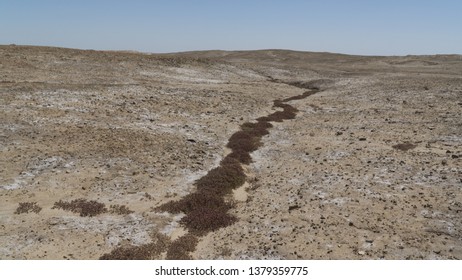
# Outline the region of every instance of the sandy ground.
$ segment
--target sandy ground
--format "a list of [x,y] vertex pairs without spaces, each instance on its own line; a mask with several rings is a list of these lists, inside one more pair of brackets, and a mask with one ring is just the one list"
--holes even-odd
[[[295,119],[277,123],[262,140],[263,146],[251,154],[254,162],[243,166],[247,175],[246,183],[235,190],[229,198],[234,203],[230,213],[238,219],[235,223],[202,236],[190,257],[196,259],[462,259],[462,56],[365,57],[283,51],[229,52],[196,52],[161,56],[119,52],[103,52],[37,47],[0,46],[0,259],[96,259],[120,246],[142,246],[162,235],[171,242],[188,233],[180,222],[184,215],[157,211],[156,207],[173,200],[178,200],[195,190],[194,182],[216,166],[230,151],[225,147],[228,139],[242,124],[275,112],[272,101],[301,94],[306,90],[289,84],[314,81],[322,91],[305,99],[289,101],[299,111]],[[77,199],[103,203],[107,210],[92,217],[54,207],[59,200],[68,202]],[[110,211],[124,205],[131,211]],[[166,247],[155,257],[166,258]]]

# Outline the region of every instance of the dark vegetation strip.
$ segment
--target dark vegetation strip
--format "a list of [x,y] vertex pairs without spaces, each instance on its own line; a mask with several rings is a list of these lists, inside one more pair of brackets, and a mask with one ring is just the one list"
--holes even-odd
[[[54,203],[53,209],[61,209],[66,211],[70,211],[75,213],[79,213],[83,217],[91,217],[108,212],[112,214],[125,215],[130,214],[134,212],[124,205],[110,205],[109,212],[104,203],[103,203],[92,200],[87,200],[83,198],[79,198],[81,199],[76,199],[69,202],[64,201],[60,200]],[[23,204],[20,203],[20,208],[18,208],[17,212],[21,211],[24,212],[26,211],[22,209],[33,209],[29,210],[37,213],[36,210],[40,211],[42,209],[34,204],[27,203]]]
[[107,212],[107,209],[104,204],[93,200],[87,201],[89,200],[83,199],[77,199],[67,202],[60,200],[54,203],[53,209],[60,209],[73,212],[75,213],[79,213],[82,217],[86,216],[90,216],[90,217]]
[[[250,154],[262,146],[261,138],[269,133],[269,129],[273,127],[272,122],[279,122],[295,118],[298,110],[285,102],[303,99],[316,93],[320,90],[308,83],[297,82],[288,84],[301,88],[310,89],[302,94],[273,102],[273,107],[282,109],[267,116],[258,118],[255,122],[247,122],[241,125],[241,130],[237,131],[229,138],[227,146],[232,151],[221,161],[219,166],[211,170],[195,182],[197,190],[178,201],[172,201],[155,208],[159,211],[165,211],[175,214],[182,213],[186,214],[179,222],[188,230],[188,234],[170,243],[167,250],[167,259],[191,259],[190,253],[194,251],[200,237],[208,233],[233,224],[238,219],[227,212],[234,206],[224,198],[234,190],[243,185],[247,179],[241,164],[250,164],[252,159]],[[149,253],[143,253],[144,250],[150,250],[149,244],[138,247],[130,247],[126,249],[126,257],[123,248],[116,248],[112,253],[102,256],[106,259],[113,257],[121,259],[130,259],[135,255],[148,258]],[[282,82],[278,80],[271,79],[272,82]]]

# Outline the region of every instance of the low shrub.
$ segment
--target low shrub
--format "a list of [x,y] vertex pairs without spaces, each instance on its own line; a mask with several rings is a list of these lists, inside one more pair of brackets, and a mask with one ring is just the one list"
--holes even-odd
[[110,213],[121,215],[125,215],[133,213],[135,211],[130,210],[127,206],[123,205],[111,205],[110,208]]
[[32,212],[35,213],[39,213],[42,209],[41,207],[37,205],[37,202],[20,202],[18,207],[15,211],[14,213],[16,214],[20,214]]
[[233,151],[238,150],[246,151],[247,152],[251,152],[257,150],[261,145],[260,138],[262,137],[258,137],[254,135],[250,132],[243,131],[239,131],[235,133],[229,138],[229,140],[227,146],[229,148],[233,150]]
[[258,118],[257,121],[260,122],[270,122],[272,121],[277,122],[281,122],[284,120],[289,119],[293,119],[295,118],[298,111],[296,108],[288,104],[283,103],[284,101],[279,100],[275,100],[273,106],[278,108],[282,108],[284,110],[282,111],[278,111],[271,114],[267,116]]
[[125,246],[116,248],[109,253],[105,254],[100,257],[100,260],[150,260],[154,259],[159,256],[162,252],[166,251],[168,246],[170,245],[169,238],[158,233],[156,242],[151,242],[151,243],[139,246]]
[[331,83],[331,81],[329,80],[319,79],[321,80],[315,80],[307,82],[299,81],[290,82],[286,83],[286,84],[300,88],[305,89],[309,89],[319,91],[320,89],[320,85],[326,84],[327,83]]
[[320,91],[317,89],[312,89],[314,90],[307,91],[300,95],[295,96],[287,98],[282,100],[282,102],[288,102],[294,100],[300,100],[310,96]]
[[242,167],[238,160],[235,159],[231,157],[226,157],[220,162],[220,166],[230,166],[236,169],[242,170],[243,171]]
[[201,178],[196,181],[195,184],[200,192],[209,192],[213,193],[222,194],[229,193],[231,190],[244,184],[246,177],[243,170],[238,161],[231,158],[227,158],[227,162],[223,161],[220,166],[209,171],[208,174]]
[[191,212],[180,220],[180,223],[187,227],[192,233],[200,235],[212,231],[214,231],[220,228],[228,226],[232,224],[236,221],[235,217],[227,213],[227,210],[223,208],[219,208],[201,207]]
[[269,134],[269,128],[272,128],[273,126],[271,123],[263,121],[258,121],[260,122],[254,123],[247,122],[241,125],[241,130],[248,133],[253,136],[260,137]]
[[277,122],[281,122],[284,120],[290,119],[294,119],[296,116],[297,111],[296,109],[292,107],[294,109],[285,109],[282,111],[278,111],[265,117],[262,117],[257,120],[262,121],[272,122],[271,121]]
[[250,164],[252,161],[252,159],[249,152],[242,150],[236,150],[227,155],[227,158],[231,158],[236,160],[243,164]]
[[65,210],[80,214],[80,216],[94,216],[103,213],[107,212],[105,205],[96,201],[91,201],[93,200],[88,201],[85,199],[77,199],[70,202],[65,202],[61,200],[54,203],[52,209],[56,209],[56,208]]
[[147,260],[151,259],[152,251],[152,243],[149,244],[138,246],[119,247],[115,249],[109,253],[105,254],[100,257],[100,260]]
[[250,153],[258,149],[262,145],[261,138],[265,135],[269,134],[269,130],[272,126],[272,124],[268,122],[264,121],[259,121],[255,123],[247,122],[241,125],[241,131],[236,132],[231,136],[227,145],[232,151],[227,157],[234,159],[243,164],[250,164],[252,160]]
[[193,211],[202,207],[213,208],[217,208],[224,207],[230,209],[231,206],[225,203],[223,197],[215,193],[195,192],[197,193],[192,193],[184,197],[178,201],[172,201],[161,206],[157,208],[158,210],[165,211],[175,214],[182,212],[187,214]]
[[173,241],[167,251],[167,254],[166,259],[169,260],[189,260],[191,259],[190,252],[194,251],[196,247],[198,242],[198,238],[195,236],[191,234],[187,234],[178,238],[177,240]]

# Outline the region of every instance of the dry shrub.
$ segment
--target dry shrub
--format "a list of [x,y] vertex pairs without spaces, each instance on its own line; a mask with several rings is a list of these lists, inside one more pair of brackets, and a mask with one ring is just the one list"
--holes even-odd
[[295,96],[287,98],[282,100],[282,102],[288,102],[294,100],[300,100],[310,96],[320,91],[317,89],[312,89],[314,90],[307,91],[300,95]]
[[291,105],[282,103],[282,101],[275,101],[275,102],[274,106],[277,107],[284,109],[284,111],[297,113],[299,111],[296,108]]
[[234,159],[243,164],[250,164],[252,160],[250,153],[258,149],[262,145],[261,138],[265,135],[270,134],[268,129],[272,127],[271,123],[264,121],[258,121],[257,123],[253,123],[247,122],[241,125],[241,131],[236,132],[231,136],[227,145],[233,151],[226,157]]
[[311,89],[312,89],[312,85],[308,82],[297,81],[293,82],[289,82],[286,84],[300,88]]
[[37,202],[20,202],[18,207],[15,211],[14,213],[17,214],[27,213],[31,212],[38,213],[43,209],[41,207],[37,205]]
[[413,149],[417,147],[417,145],[410,143],[401,143],[403,144],[399,144],[392,146],[393,148],[398,150],[407,151]]
[[230,157],[226,157],[220,162],[220,166],[233,166],[238,169],[243,170],[241,165],[238,160],[235,159]]
[[61,200],[54,203],[52,209],[56,209],[56,208],[65,210],[80,214],[80,216],[94,216],[103,213],[107,212],[105,205],[96,201],[91,201],[93,200],[88,201],[85,199],[77,199],[70,202],[65,202]]
[[284,120],[289,119],[293,119],[296,117],[296,113],[297,111],[294,107],[294,110],[288,110],[284,109],[283,111],[278,111],[265,117],[258,118],[259,121],[265,121],[270,122],[272,121],[277,122],[281,122]]
[[246,151],[247,152],[251,152],[257,150],[261,145],[260,138],[262,137],[257,137],[250,132],[243,131],[239,131],[235,133],[230,137],[228,142],[227,147],[233,150],[233,151],[238,150]]
[[252,161],[252,159],[249,152],[242,150],[236,150],[227,155],[227,159],[228,157],[236,160],[243,164],[250,164]]
[[274,107],[282,108],[284,110],[282,111],[278,111],[271,114],[267,116],[256,119],[260,122],[270,122],[272,121],[277,122],[281,122],[284,120],[289,119],[293,119],[295,118],[298,111],[296,108],[288,104],[284,104],[283,101],[279,100],[275,100],[274,103]]
[[241,130],[250,134],[253,136],[256,136],[261,137],[270,133],[268,129],[274,127],[271,123],[263,121],[258,121],[260,122],[254,123],[247,122],[241,125]]
[[170,244],[169,239],[167,236],[159,234],[156,235],[157,238],[156,242],[151,242],[151,243],[139,246],[128,246],[115,248],[114,250],[109,253],[105,254],[100,257],[101,260],[150,260],[154,259],[167,249]]
[[186,216],[182,218],[180,222],[188,228],[191,232],[200,235],[212,231],[216,230],[223,227],[226,227],[232,224],[236,221],[235,217],[227,213],[227,209],[222,207],[218,208],[201,207],[191,212]]
[[140,246],[118,247],[109,253],[104,255],[99,258],[102,260],[150,260],[154,252],[155,248],[153,243],[151,243]]
[[191,234],[187,234],[178,238],[178,239],[171,243],[170,247],[168,249],[166,259],[171,260],[188,260],[192,258],[189,254],[189,253],[194,251],[196,247],[198,242],[198,238],[195,236]]
[[225,207],[228,209],[231,207],[225,203],[223,197],[214,193],[195,192],[184,197],[178,201],[172,201],[161,206],[156,209],[163,211],[167,211],[174,214],[182,212],[187,214],[193,211],[202,207],[212,208],[216,208]]
[[125,215],[133,213],[135,211],[130,210],[127,206],[123,205],[111,205],[110,208],[110,213],[115,214],[121,215]]
[[228,193],[233,189],[242,185],[245,181],[246,177],[243,170],[238,161],[231,158],[227,158],[226,162],[223,160],[220,166],[209,171],[207,175],[197,180],[195,184],[201,192],[207,192],[223,194]]
[[319,80],[314,80],[307,82],[299,81],[291,82],[287,82],[286,84],[300,88],[304,89],[308,89],[316,91],[318,91],[321,89],[320,88],[329,86],[329,85],[333,84],[333,81],[328,79],[317,79]]

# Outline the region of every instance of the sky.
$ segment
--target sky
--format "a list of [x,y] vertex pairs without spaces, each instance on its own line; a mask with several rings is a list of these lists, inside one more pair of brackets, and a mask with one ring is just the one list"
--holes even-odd
[[0,0],[0,44],[39,45],[102,50],[131,50],[156,53],[217,49],[227,50],[282,49],[368,55],[449,54],[462,54],[462,1],[436,0],[384,0],[378,1],[368,0],[188,0],[53,0]]

